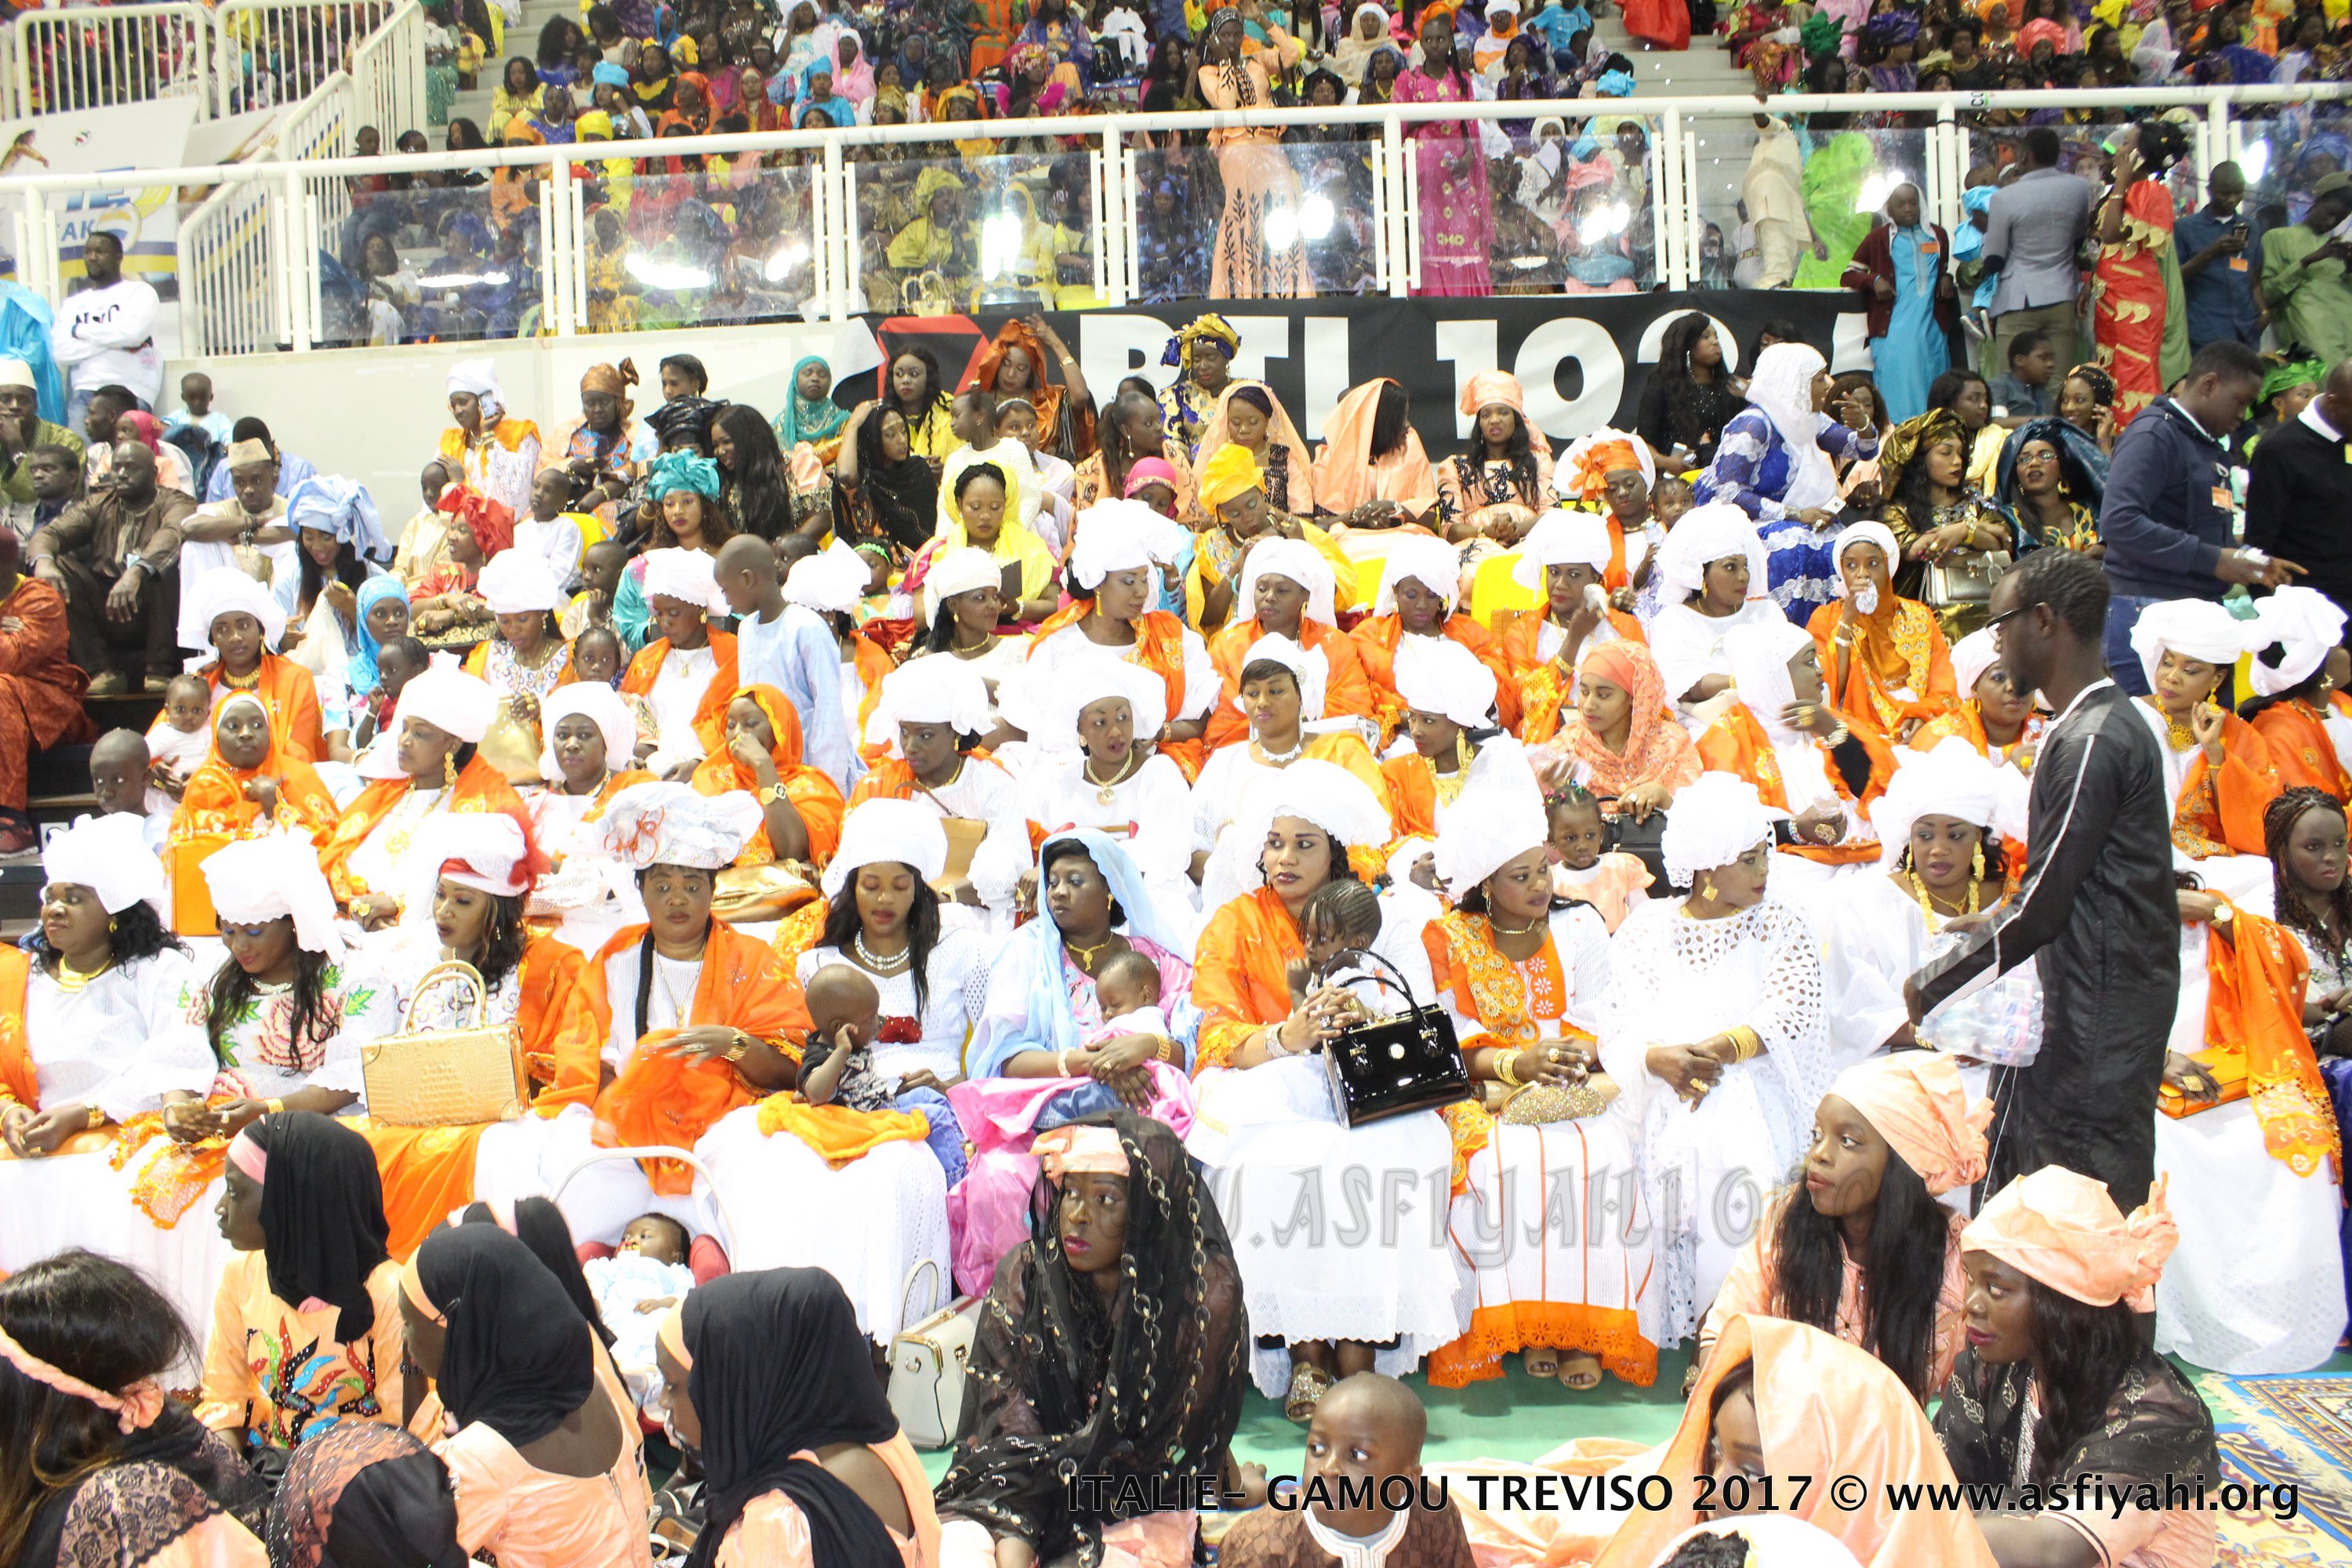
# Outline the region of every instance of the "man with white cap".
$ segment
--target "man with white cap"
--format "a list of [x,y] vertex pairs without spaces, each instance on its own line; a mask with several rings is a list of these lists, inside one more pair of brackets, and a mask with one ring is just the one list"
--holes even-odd
[[0,360],[0,493],[14,502],[36,500],[26,465],[32,449],[44,445],[62,446],[73,452],[75,474],[79,474],[84,454],[84,441],[66,426],[44,420],[38,415],[38,389],[31,368],[19,360]]
[[118,448],[108,488],[76,504],[34,535],[27,549],[35,574],[67,595],[74,662],[91,674],[93,696],[121,695],[141,674],[147,690],[160,692],[178,668],[177,646],[181,526],[195,507],[191,497],[159,487],[154,452],[137,441],[126,441]]
[[51,352],[58,363],[68,369],[71,389],[68,422],[79,426],[92,395],[99,387],[117,384],[129,388],[145,407],[152,407],[161,393],[163,361],[153,337],[161,302],[156,289],[145,281],[123,277],[124,241],[113,229],[93,228],[84,244],[85,288],[70,295],[58,310],[51,330]]

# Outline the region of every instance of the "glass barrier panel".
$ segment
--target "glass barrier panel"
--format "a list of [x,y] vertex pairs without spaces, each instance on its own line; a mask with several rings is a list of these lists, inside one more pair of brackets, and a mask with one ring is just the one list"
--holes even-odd
[[1815,115],[1804,126],[1780,121],[1759,130],[1751,117],[1699,119],[1696,121],[1696,169],[1690,202],[1700,224],[1697,287],[1839,289],[1851,258],[1894,192],[1906,183],[1925,189],[1927,132],[1922,129],[1864,129],[1849,116]]
[[902,147],[860,148],[851,161],[860,308],[887,313],[929,314],[1087,308],[1100,302],[1095,285],[1096,231],[1089,157],[1085,151],[1013,152],[941,157],[937,144],[909,144]]
[[350,181],[351,212],[333,235],[322,237],[316,342],[321,347],[506,339],[538,331],[542,304],[539,195],[543,166],[489,172],[367,177]]
[[1273,131],[1233,134],[1221,147],[1184,144],[1173,136],[1146,139],[1136,153],[1138,276],[1141,300],[1154,302],[1206,297],[1256,298],[1353,295],[1372,291],[1376,285],[1374,140],[1365,140],[1359,126],[1291,127],[1276,142]]
[[[1641,116],[1601,115],[1572,126],[1554,118],[1494,121],[1482,140],[1487,163],[1493,291],[1505,294],[1623,292],[1649,289],[1660,281],[1654,195],[1661,123]],[[1434,280],[1430,271],[1432,166],[1424,163],[1421,174],[1423,293]]]
[[2248,186],[2244,211],[2256,233],[2304,220],[2317,184],[2329,174],[2352,168],[2352,102],[2332,101],[2258,107],[2270,117],[2257,120],[2233,107],[2232,118],[2242,120],[2240,165]]
[[587,289],[585,331],[596,332],[760,322],[803,317],[818,310],[813,184],[823,157],[819,151],[793,151],[685,159],[610,160],[583,166],[583,237]]

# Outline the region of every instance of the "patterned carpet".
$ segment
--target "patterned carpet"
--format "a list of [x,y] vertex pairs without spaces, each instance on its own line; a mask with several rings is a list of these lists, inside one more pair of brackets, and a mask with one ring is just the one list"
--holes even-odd
[[2293,1484],[2299,1489],[2297,1518],[2284,1521],[2250,1512],[2225,1520],[2219,1563],[2228,1568],[2333,1568],[2352,1562],[2352,1359],[2339,1354],[2326,1369],[2311,1373],[2244,1379],[2199,1373],[2195,1379],[2215,1419],[2225,1479],[2246,1483]]

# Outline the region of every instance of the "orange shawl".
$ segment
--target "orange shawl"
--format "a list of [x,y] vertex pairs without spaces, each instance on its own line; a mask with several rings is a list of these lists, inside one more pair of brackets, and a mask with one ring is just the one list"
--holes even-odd
[[1586,656],[1580,668],[1594,679],[1622,687],[1629,695],[1631,721],[1623,751],[1613,751],[1575,714],[1559,731],[1559,746],[1589,770],[1585,784],[1596,797],[1611,801],[1640,784],[1656,782],[1674,793],[1696,779],[1702,769],[1687,731],[1667,704],[1662,674],[1645,646],[1622,639],[1600,645]]
[[[1298,640],[1303,647],[1321,649],[1328,667],[1323,718],[1373,716],[1372,689],[1353,638],[1334,626],[1302,617]],[[1265,632],[1254,618],[1229,624],[1209,641],[1208,650],[1223,679],[1220,698],[1208,718],[1203,742],[1208,752],[1248,740],[1248,723],[1238,704],[1241,674],[1250,648]]]
[[2231,713],[2224,713],[2222,738],[2225,760],[2217,772],[2199,747],[2174,807],[2172,837],[2177,848],[2195,858],[2231,853],[2260,856],[2267,852],[2263,820],[2269,804],[2282,791],[2269,745],[2256,728]]
[[[809,861],[821,868],[838,847],[846,805],[835,783],[820,770],[802,764],[803,737],[796,711],[788,697],[772,685],[744,687],[734,695],[753,700],[766,716],[776,737],[771,757],[787,797],[799,815],[809,836]],[[761,786],[752,770],[739,763],[726,748],[722,732],[721,742],[695,770],[690,782],[697,792],[709,796],[738,791],[755,795]],[[741,868],[772,863],[777,859],[763,822],[733,863]]]
[[[248,689],[264,702],[273,733],[289,754],[305,761],[317,761],[324,753],[322,722],[315,682],[310,671],[289,660],[265,651],[257,673],[257,685]],[[215,690],[216,702],[220,693],[241,689],[230,687],[217,659],[198,672]]]
[[1379,767],[1388,789],[1392,822],[1399,840],[1409,837],[1434,837],[1436,832],[1435,813],[1437,803],[1434,768],[1416,751],[1381,761]]
[[[1375,713],[1384,736],[1393,735],[1402,722],[1405,707],[1395,685],[1394,660],[1403,632],[1400,615],[1367,618],[1349,630],[1373,692]],[[1496,714],[1502,728],[1517,733],[1520,719],[1520,697],[1509,665],[1495,635],[1465,613],[1451,614],[1442,626],[1442,636],[1465,647],[1496,674],[1497,684]]]
[[26,1023],[31,957],[13,943],[0,945],[0,1104],[16,1103],[36,1110],[40,1109],[36,1068],[31,1055]]
[[[732,1110],[764,1098],[722,1058],[692,1062],[657,1048],[677,1032],[655,1029],[638,1041],[615,1079],[596,1097],[593,1142],[603,1148],[663,1145],[690,1150],[703,1134]],[[769,946],[713,920],[689,1016],[698,1023],[741,1028],[797,1064],[803,1055],[791,1036],[811,1026],[804,998],[791,969]],[[607,959],[633,952],[650,927],[637,924],[616,932],[599,952],[589,970],[588,987],[597,1007],[611,1016],[604,979]],[[654,1191],[669,1196],[691,1191],[692,1170],[675,1160],[645,1161]]]
[[1438,481],[1417,433],[1408,426],[1402,447],[1375,461],[1370,447],[1381,390],[1389,382],[1378,378],[1350,389],[1342,395],[1324,426],[1325,440],[1313,468],[1314,493],[1318,507],[1333,513],[1346,513],[1373,499],[1393,500],[1408,512],[1423,513],[1436,503]]
[[[1760,724],[1744,705],[1733,704],[1696,741],[1698,757],[1706,770],[1733,773],[1755,785],[1765,805],[1784,812],[1791,810],[1770,741]],[[1864,744],[1871,763],[1871,773],[1859,798],[1850,792],[1833,763],[1827,763],[1825,773],[1842,797],[1866,811],[1884,791],[1895,770],[1894,755],[1885,741],[1865,726],[1852,729],[1851,733]],[[1879,858],[1878,843],[1849,840],[1832,846],[1781,846],[1780,850],[1828,865],[1854,864]]]
[[[1864,718],[1889,740],[1899,739],[1906,720],[1930,720],[1949,711],[1960,702],[1948,647],[1933,612],[1918,601],[1894,597],[1892,603],[1857,622],[1861,628],[1850,651],[1848,677],[1843,689],[1830,693],[1833,704],[1847,715]],[[1834,673],[1834,636],[1843,605],[1841,600],[1819,607],[1806,627],[1816,643],[1825,678]],[[1898,687],[1913,693],[1907,701],[1894,695]]]
[[1196,942],[1192,998],[1202,1013],[1195,1072],[1213,1067],[1231,1067],[1234,1054],[1256,1030],[1287,1018],[1293,1006],[1286,972],[1288,962],[1307,956],[1298,926],[1276,893],[1263,887],[1224,904],[1211,916]]
[[2310,787],[2324,791],[2340,802],[2352,801],[2352,776],[2346,773],[2325,725],[2325,716],[2306,702],[2297,700],[2273,703],[2248,722],[2268,745],[2280,788]]
[[[1137,633],[1133,663],[1159,676],[1164,684],[1168,721],[1174,723],[1185,698],[1183,621],[1170,612],[1153,610],[1129,623]],[[1093,601],[1072,601],[1039,625],[1027,653],[1032,659],[1052,633],[1076,625],[1093,611]],[[1196,780],[1206,753],[1202,740],[1160,742],[1156,751],[1176,762],[1189,784]]]
[[2301,1176],[2310,1175],[2324,1159],[2340,1183],[2342,1152],[2329,1093],[2301,1022],[2309,965],[2299,943],[2275,922],[2234,908],[2231,921],[2213,923],[2208,958],[2209,991],[2204,1038],[2211,1050],[2242,1056],[2246,1066],[2247,1093],[2262,1128],[2266,1150]]
[[[509,451],[519,451],[524,441],[540,439],[540,433],[534,422],[511,416],[502,416],[489,431],[489,436],[499,446]],[[453,425],[441,431],[437,451],[440,458],[453,462],[461,462],[469,445],[463,427]]]
[[[1547,603],[1532,609],[1504,612],[1497,616],[1495,631],[1503,658],[1512,670],[1522,676],[1537,672],[1558,660],[1547,660],[1539,654],[1539,634],[1549,610]],[[1618,637],[1647,647],[1646,632],[1635,616],[1612,609],[1607,613],[1610,624]]]
[[[1895,1508],[1889,1488],[1912,1483],[1957,1489],[1957,1479],[1924,1409],[1892,1372],[1872,1355],[1822,1331],[1789,1321],[1744,1314],[1729,1318],[1706,1362],[1657,1471],[1674,1487],[1673,1502],[1661,1511],[1632,1511],[1596,1558],[1596,1568],[1650,1568],[1667,1543],[1698,1521],[1693,1479],[1709,1472],[1707,1449],[1715,1390],[1735,1368],[1753,1364],[1753,1392],[1766,1462],[1788,1511],[1834,1535],[1866,1568],[1996,1568],[1994,1557],[1968,1509]],[[1833,1499],[1820,1477],[1853,1478],[1859,1506],[1846,1512],[1847,1496]],[[1800,1476],[1817,1478],[1811,1487],[1795,1485]]]
[[[372,889],[352,875],[347,866],[352,854],[395,806],[412,784],[406,777],[373,781],[349,805],[320,850],[320,863],[341,904],[372,892],[403,896],[406,889]],[[530,814],[518,795],[497,768],[478,753],[458,773],[442,809],[451,812],[498,812],[510,816],[522,830],[533,873],[545,869],[545,863],[537,847]]]
[[[268,750],[260,763],[251,769],[235,769],[222,757],[218,743],[219,708],[214,711],[214,742],[205,761],[190,776],[170,822],[169,841],[175,845],[210,835],[239,838],[261,836],[282,823],[307,836],[317,847],[323,848],[333,832],[339,814],[331,795],[310,763],[280,749],[274,721],[268,721]],[[264,822],[257,804],[245,796],[245,786],[259,777],[277,780],[280,803],[276,818]]]
[[[723,749],[724,711],[739,688],[737,638],[731,634],[713,629],[707,634],[718,668],[695,713],[694,729],[706,754],[715,754]],[[633,658],[618,689],[624,693],[648,698],[671,646],[667,637],[652,640]]]

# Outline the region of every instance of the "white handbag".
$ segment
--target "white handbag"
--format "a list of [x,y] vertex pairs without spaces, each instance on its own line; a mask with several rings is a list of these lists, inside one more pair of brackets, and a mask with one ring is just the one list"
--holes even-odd
[[[967,1367],[974,1342],[982,1298],[967,1295],[897,1333],[891,1343],[888,1402],[910,1444],[920,1449],[945,1449],[954,1439],[961,1415]],[[908,1271],[906,1290],[911,1294],[917,1278],[927,1268],[934,1274],[933,1299],[940,1293],[939,1266],[926,1258]]]

